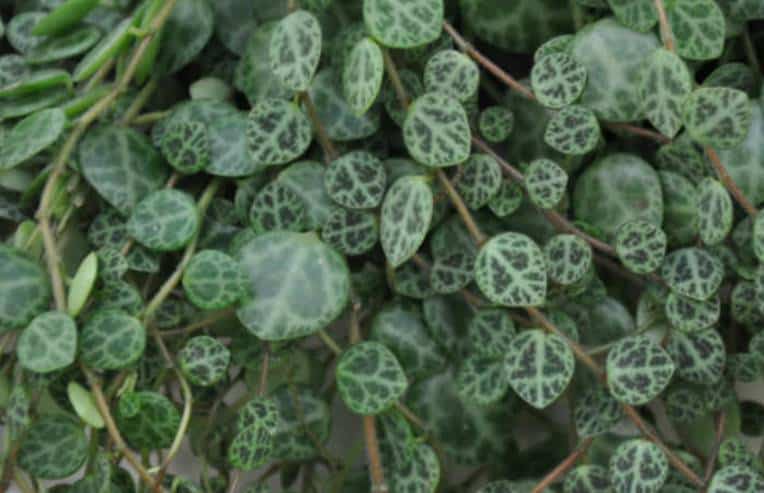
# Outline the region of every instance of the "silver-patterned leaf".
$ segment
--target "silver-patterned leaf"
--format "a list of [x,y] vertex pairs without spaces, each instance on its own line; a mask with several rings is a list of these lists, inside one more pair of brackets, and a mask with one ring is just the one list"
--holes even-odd
[[322,39],[321,26],[315,16],[306,10],[298,10],[281,19],[271,35],[269,49],[271,68],[274,74],[281,82],[283,86],[294,91],[307,91],[320,61],[322,46]]
[[425,176],[405,176],[400,178],[391,186],[386,195],[382,206],[380,231],[382,247],[391,266],[398,267],[411,258],[417,251],[424,240],[429,229],[433,213],[433,196],[429,181]]

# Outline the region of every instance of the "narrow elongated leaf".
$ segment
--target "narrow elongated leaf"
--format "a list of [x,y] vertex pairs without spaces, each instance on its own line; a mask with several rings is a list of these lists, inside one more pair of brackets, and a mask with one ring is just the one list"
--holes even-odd
[[72,280],[69,291],[67,301],[67,310],[70,315],[76,317],[83,308],[93,289],[98,275],[98,257],[96,252],[92,252],[83,259]]
[[270,56],[271,68],[274,74],[281,82],[283,86],[294,91],[303,91],[307,90],[318,66],[321,54],[322,42],[322,36],[320,24],[314,15],[304,10],[298,10],[279,21],[270,39]]
[[27,117],[15,125],[8,135],[4,139],[4,150],[0,165],[0,169],[9,169],[20,164],[44,150],[55,142],[63,132],[67,119],[62,110],[58,109],[50,109],[37,112]]
[[32,32],[35,35],[41,36],[54,35],[62,33],[74,26],[94,8],[98,5],[99,0],[66,0],[40,20],[35,26]]
[[494,237],[483,246],[478,255],[475,267],[475,276],[477,284],[488,299],[495,303],[510,307],[535,306],[542,304],[546,299],[547,281],[546,263],[541,249],[528,237],[522,234],[509,232]]
[[433,211],[433,197],[430,185],[424,176],[404,176],[396,181],[388,191],[386,195],[382,206],[380,231],[382,247],[391,266],[398,267],[411,258],[417,251],[421,245],[429,229]]
[[562,394],[572,378],[575,366],[575,360],[571,349],[561,337],[553,334],[545,334],[542,330],[534,329],[521,332],[512,340],[510,350],[506,360],[507,377],[511,386],[520,397],[535,408],[542,409],[548,406]]

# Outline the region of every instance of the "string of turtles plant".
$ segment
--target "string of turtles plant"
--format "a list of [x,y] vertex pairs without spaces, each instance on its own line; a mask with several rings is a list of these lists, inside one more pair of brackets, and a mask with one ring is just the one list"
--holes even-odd
[[764,107],[759,53],[764,43],[764,3],[754,0],[1,0],[0,5],[0,396],[1,421],[0,491],[80,493],[464,493],[761,493],[764,484],[764,215]]

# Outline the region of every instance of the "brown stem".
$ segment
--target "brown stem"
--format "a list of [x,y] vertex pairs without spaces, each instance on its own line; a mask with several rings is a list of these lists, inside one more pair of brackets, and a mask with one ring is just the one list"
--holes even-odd
[[263,358],[258,384],[257,395],[261,397],[265,395],[267,391],[269,369],[270,365],[270,348],[271,347],[267,346]]
[[666,12],[663,0],[653,0],[658,14],[661,37],[665,47],[669,51],[674,52],[675,50],[673,35]]
[[324,152],[326,160],[330,162],[334,161],[339,155],[319,117],[317,110],[310,96],[307,92],[302,92],[301,98],[307,110],[309,118],[313,124],[320,145]]
[[482,245],[487,241],[487,237],[481,231],[463,200],[450,181],[448,177],[442,169],[437,169],[437,176],[444,188],[452,204],[456,209],[467,229],[478,247]]
[[464,52],[474,59],[487,70],[509,87],[521,94],[528,99],[535,100],[535,96],[532,91],[523,85],[495,64],[476,49],[467,41],[462,36],[451,24],[446,21],[443,26],[445,31],[451,36],[457,46]]
[[410,103],[409,98],[401,80],[398,70],[388,50],[384,48],[383,53],[385,68],[391,83],[395,91],[397,97],[402,108],[407,109]]
[[532,493],[543,493],[546,489],[563,476],[570,470],[588,449],[593,441],[593,438],[587,438],[562,462],[546,476],[533,488]]
[[363,416],[363,427],[367,453],[370,465],[370,473],[372,484],[372,492],[377,493],[388,493],[389,490],[384,478],[384,474],[377,436],[375,419],[374,416]]
[[744,209],[746,213],[755,218],[758,212],[755,206],[748,200],[732,178],[720,160],[719,156],[714,149],[710,147],[705,148],[706,153],[720,180],[727,190],[734,198],[739,205]]
[[204,318],[179,329],[177,329],[162,331],[162,336],[187,335],[195,331],[206,327],[211,324],[229,317],[235,313],[235,309],[226,309],[211,313]]
[[668,144],[672,142],[670,138],[658,132],[640,127],[635,125],[624,123],[609,122],[604,125],[614,131],[621,131],[652,140],[661,145]]

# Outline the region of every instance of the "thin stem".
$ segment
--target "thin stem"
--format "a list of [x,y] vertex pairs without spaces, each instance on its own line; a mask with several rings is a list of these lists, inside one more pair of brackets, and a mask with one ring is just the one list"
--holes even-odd
[[620,131],[624,132],[651,140],[661,145],[668,144],[672,142],[670,138],[658,132],[627,123],[607,122],[606,127],[614,131]]
[[594,438],[587,438],[565,459],[546,476],[533,488],[532,493],[542,493],[555,482],[566,474],[588,450]]
[[536,100],[535,96],[532,91],[520,83],[477,50],[467,41],[460,34],[449,22],[444,22],[443,28],[452,38],[457,46],[464,52],[474,59],[487,70],[506,85],[530,100]]
[[330,162],[334,161],[339,155],[326,130],[321,121],[316,108],[310,96],[307,92],[302,92],[301,98],[307,110],[309,118],[313,124],[319,143],[323,150],[327,161]]
[[193,397],[191,389],[186,379],[178,369],[175,369],[181,389],[184,401],[184,405],[180,423],[174,439],[168,452],[161,464],[159,472],[157,476],[161,482],[167,469],[179,451],[186,434],[190,421],[193,402]]
[[444,188],[452,204],[456,209],[471,236],[477,245],[479,247],[487,241],[487,237],[482,232],[475,221],[466,205],[461,197],[455,189],[448,177],[442,169],[437,169],[437,176]]
[[363,416],[363,427],[367,453],[370,465],[370,473],[373,493],[388,493],[389,490],[384,478],[384,474],[377,436],[375,419],[374,416]]
[[[175,288],[180,281],[186,266],[195,252],[199,236],[198,232],[186,248],[182,257],[175,270],[162,286],[149,303],[143,313],[143,317],[144,325],[149,325],[156,311]],[[221,183],[219,179],[215,177],[206,188],[198,202],[197,209],[199,217],[203,217],[211,201],[215,195]]]
[[741,36],[745,53],[747,58],[753,69],[754,76],[756,83],[756,87],[760,87],[762,79],[762,67],[754,44],[750,34],[749,24],[744,24]]
[[270,363],[270,347],[267,347],[263,359],[259,379],[257,393],[258,396],[264,396],[267,390],[268,378]]
[[229,481],[228,487],[226,491],[228,493],[235,493],[236,490],[240,479],[240,471],[236,470],[234,470],[231,474]]
[[342,353],[342,349],[332,337],[324,330],[319,330],[317,334],[322,341],[335,355],[339,355]]
[[170,113],[169,109],[165,111],[158,111],[147,113],[142,114],[137,116],[132,120],[131,124],[135,126],[149,125],[161,120],[168,116]]
[[408,108],[410,102],[405,88],[401,80],[400,75],[394,62],[389,52],[387,49],[383,49],[383,57],[386,71],[393,87],[399,102],[402,108]]
[[658,13],[660,30],[662,40],[666,49],[671,52],[675,51],[674,41],[672,31],[668,19],[663,0],[653,0]]
[[235,313],[235,309],[227,309],[215,312],[208,315],[204,318],[179,329],[162,331],[162,336],[187,335],[197,330],[207,327],[211,324],[229,317]]
[[128,125],[132,122],[142,109],[148,102],[150,98],[158,87],[157,78],[152,78],[140,91],[123,115],[120,121],[122,125]]
[[46,215],[39,218],[39,229],[41,232],[46,253],[45,257],[47,266],[50,275],[55,304],[58,311],[66,311],[66,296],[63,278],[61,274],[59,262],[59,255],[54,236],[50,224],[49,217]]
[[710,147],[705,148],[706,153],[720,180],[727,190],[734,198],[739,205],[744,209],[746,213],[755,218],[758,212],[755,206],[747,199],[742,191],[737,185],[720,160],[719,156],[714,149]]
[[724,432],[726,425],[726,413],[722,410],[717,417],[715,441],[714,446],[708,459],[705,470],[704,481],[707,485],[709,483],[713,475],[722,441],[724,437]]
[[135,456],[128,448],[115,423],[110,411],[100,383],[95,375],[88,369],[83,366],[83,371],[86,377],[95,400],[96,405],[103,419],[109,434],[118,452],[123,455],[139,475],[146,485],[154,485],[161,490],[161,484],[154,480],[143,465],[140,459]]

